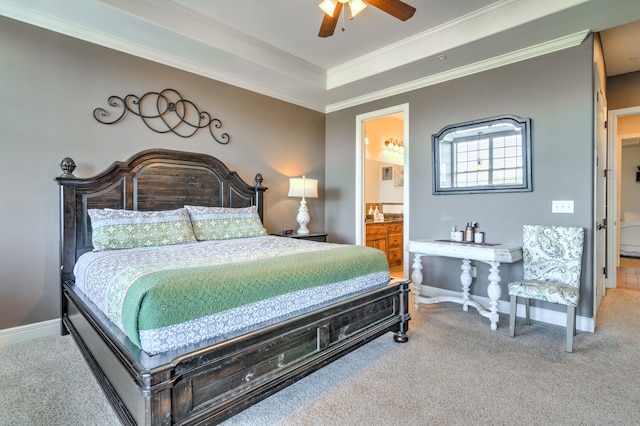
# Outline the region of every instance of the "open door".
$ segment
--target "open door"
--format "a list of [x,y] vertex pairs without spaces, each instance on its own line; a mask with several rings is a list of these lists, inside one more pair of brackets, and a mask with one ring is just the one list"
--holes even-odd
[[[408,197],[409,189],[408,170],[407,158],[409,149],[408,126],[409,112],[407,103],[355,116],[356,118],[356,195],[355,203],[356,239],[355,244],[372,246],[380,249],[387,254],[392,272],[392,276],[408,276],[408,255],[405,250],[405,242],[408,238],[409,201]],[[367,229],[372,226],[381,232],[384,224],[365,223],[369,208],[373,208],[372,204],[382,209],[386,219],[394,217],[401,224],[388,225],[382,242],[368,234]],[[397,141],[402,141],[401,149],[399,144],[393,144]],[[393,134],[391,140],[386,139]],[[388,206],[390,211],[384,211]],[[390,128],[395,132],[389,133]]]
[[595,104],[595,127],[594,131],[595,139],[595,171],[594,230],[594,284],[594,301],[593,312],[594,322],[602,299],[605,293],[608,266],[607,261],[607,201],[607,176],[608,172],[607,165],[607,133],[606,129],[607,109],[606,98],[596,71]]

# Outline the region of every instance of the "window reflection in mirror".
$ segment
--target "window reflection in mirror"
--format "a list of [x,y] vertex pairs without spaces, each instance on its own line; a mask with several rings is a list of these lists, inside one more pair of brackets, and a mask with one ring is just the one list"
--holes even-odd
[[531,176],[531,139],[530,135],[531,119],[510,115],[500,116],[446,126],[439,132],[433,135],[433,193],[438,194],[527,191],[532,191]]

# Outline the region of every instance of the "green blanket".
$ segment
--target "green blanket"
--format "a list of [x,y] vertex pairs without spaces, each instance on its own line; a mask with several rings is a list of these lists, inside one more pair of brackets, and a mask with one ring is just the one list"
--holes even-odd
[[359,246],[342,246],[335,249],[289,255],[238,263],[153,272],[139,277],[129,289],[124,300],[122,320],[124,331],[136,345],[140,346],[139,330],[151,330],[192,320],[276,296],[321,285],[341,282],[365,275],[388,270],[386,256],[381,251]]

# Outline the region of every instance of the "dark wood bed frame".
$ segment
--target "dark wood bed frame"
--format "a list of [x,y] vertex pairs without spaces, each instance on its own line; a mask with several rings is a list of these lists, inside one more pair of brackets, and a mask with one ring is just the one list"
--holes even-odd
[[64,174],[56,178],[60,188],[61,214],[61,304],[62,334],[71,333],[91,369],[123,424],[165,425],[172,424],[217,424],[364,344],[390,331],[398,342],[407,342],[409,281],[394,280],[385,287],[274,325],[216,344],[206,342],[150,357],[134,345],[114,326],[74,286],[73,268],[78,256],[92,249],[90,220],[86,211],[90,208],[109,208],[143,210],[175,209],[187,204],[234,207],[257,206],[260,217],[264,215],[262,176],[258,174],[252,187],[217,159],[207,155],[169,150],[151,149],[135,155],[125,162],[115,162],[103,172],[91,178],[78,178],[73,175],[75,163],[66,157],[61,164]]

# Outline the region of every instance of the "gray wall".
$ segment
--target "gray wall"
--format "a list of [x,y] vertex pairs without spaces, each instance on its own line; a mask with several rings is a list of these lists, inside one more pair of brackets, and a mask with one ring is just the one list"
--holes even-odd
[[[219,158],[250,184],[258,171],[264,175],[266,216],[265,225],[270,232],[297,227],[295,219],[300,199],[287,199],[288,177],[305,175],[319,179],[319,199],[308,200],[311,217],[310,230],[322,230],[324,222],[324,137],[325,115],[320,113],[134,57],[0,17],[0,98],[2,102],[0,117],[0,181],[3,187],[0,208],[0,329],[39,322],[59,317],[59,239],[58,188],[53,178],[62,173],[58,166],[62,158],[70,155],[78,165],[75,175],[84,178],[102,170],[116,160],[124,160],[139,151],[155,147],[206,153]],[[220,119],[233,140],[225,146],[215,143],[204,129],[188,140],[171,134],[161,135],[148,130],[138,118],[130,114],[120,123],[109,126],[97,123],[92,116],[93,108],[106,106],[109,95],[141,94],[172,87],[203,110]]]
[[[60,173],[58,165],[62,157],[71,156],[79,166],[75,174],[84,178],[105,168],[114,160],[123,160],[141,150],[156,147],[202,152],[218,157],[250,183],[257,171],[265,175],[267,215],[264,222],[271,233],[294,226],[298,200],[286,198],[288,177],[304,174],[319,179],[320,199],[308,201],[312,219],[310,230],[327,229],[333,242],[354,242],[355,115],[409,102],[409,161],[411,238],[447,236],[452,224],[460,226],[470,220],[478,221],[488,241],[521,243],[521,226],[526,223],[548,223],[584,226],[591,241],[592,167],[592,44],[586,41],[582,46],[330,114],[323,114],[0,17],[0,70],[3,105],[0,117],[0,177],[3,183],[3,202],[0,206],[0,270],[0,329],[58,318],[59,289],[58,274],[58,189],[52,178]],[[501,114],[514,114],[533,119],[533,193],[435,196],[431,194],[431,135],[448,124]],[[172,87],[220,120],[233,139],[229,146],[216,145],[204,131],[189,139],[152,133],[132,115],[112,127],[99,124],[90,116],[94,108],[105,106],[108,95],[141,94]],[[457,262],[445,259],[425,260],[427,284],[458,290]],[[588,250],[582,281],[583,296],[578,314],[592,317],[591,299],[592,259]],[[576,212],[572,215],[551,214],[551,201],[555,199],[574,199]],[[521,274],[521,265],[503,265],[503,285]],[[479,275],[489,274],[485,265],[479,265]]]
[[[592,129],[593,125],[592,80],[593,45],[590,39],[580,46],[352,108],[328,114],[326,127],[326,227],[341,242],[355,241],[354,218],[354,176],[356,115],[404,103],[409,103],[409,174],[404,176],[410,183],[410,239],[447,238],[452,225],[462,226],[470,220],[477,221],[489,242],[522,243],[522,224],[549,224],[582,226],[586,229],[587,247],[582,278],[582,298],[578,311],[581,316],[592,317],[592,254],[589,249],[592,236],[592,174],[593,154]],[[446,125],[502,114],[512,114],[532,119],[533,192],[484,195],[432,195],[431,136]],[[433,258],[424,260],[425,284],[459,291],[459,262],[451,259]],[[502,265],[503,300],[507,299],[506,283],[522,274],[522,264]],[[551,200],[575,200],[575,214],[551,214]],[[478,265],[478,276],[488,276],[488,265]],[[481,285],[474,293],[486,297],[485,285]],[[550,305],[544,305],[550,309],[560,309]]]
[[[621,154],[621,165],[620,176],[621,180],[620,209],[619,214],[622,215],[626,211],[640,212],[640,184],[635,181],[637,168],[640,164],[640,146],[623,146]],[[640,72],[633,72],[607,78],[607,105],[609,110],[621,109],[640,106]]]
[[607,78],[607,106],[609,110],[621,109],[640,105],[640,71],[638,72],[628,73]]

